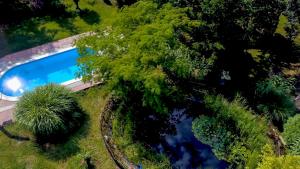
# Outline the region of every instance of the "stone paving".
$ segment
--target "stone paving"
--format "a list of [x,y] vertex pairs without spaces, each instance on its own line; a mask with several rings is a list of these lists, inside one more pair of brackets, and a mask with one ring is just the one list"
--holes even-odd
[[[49,43],[32,48],[28,49],[18,52],[6,55],[6,56],[0,58],[0,74],[8,69],[13,66],[19,63],[23,63],[29,60],[31,60],[39,55],[41,55],[49,53],[53,53],[59,51],[63,49],[69,48],[74,46],[74,42],[79,38],[86,35],[90,34],[89,32],[83,34],[77,35],[67,38],[54,42]],[[0,126],[10,122],[13,120],[13,115],[15,108],[15,106],[16,102],[7,101],[2,99],[0,93]],[[95,85],[100,84],[98,83],[84,83],[80,81],[78,81],[67,85],[68,88],[75,92],[81,90],[83,90]]]

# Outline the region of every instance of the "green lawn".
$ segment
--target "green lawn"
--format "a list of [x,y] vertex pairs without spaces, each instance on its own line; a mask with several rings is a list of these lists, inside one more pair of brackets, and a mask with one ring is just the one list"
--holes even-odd
[[49,42],[57,40],[81,33],[93,30],[94,27],[98,24],[105,23],[109,23],[114,16],[116,15],[117,11],[115,7],[106,5],[102,0],[80,0],[80,8],[84,11],[82,14],[76,13],[75,6],[72,0],[64,0],[66,5],[69,16],[64,16],[56,18],[52,18],[48,16],[40,18],[33,18],[29,20],[24,21],[18,25],[12,26],[3,33],[0,32],[0,57],[6,54],[18,51],[29,48]]
[[99,123],[99,114],[101,111],[107,100],[106,93],[101,89],[94,88],[86,92],[77,93],[80,104],[87,114],[88,115],[88,119],[85,125],[64,144],[53,147],[46,151],[42,151],[34,142],[31,135],[26,131],[14,124],[4,127],[8,132],[14,135],[30,137],[31,141],[19,141],[9,138],[0,131],[0,168],[3,169],[71,169],[83,168],[81,166],[82,159],[87,155],[92,156],[92,163],[99,169],[111,169],[115,168],[104,145],[103,141],[100,134]]

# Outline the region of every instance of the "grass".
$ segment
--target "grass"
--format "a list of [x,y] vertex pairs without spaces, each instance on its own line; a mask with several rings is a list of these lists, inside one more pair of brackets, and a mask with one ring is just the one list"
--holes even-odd
[[[281,15],[279,19],[279,22],[277,27],[276,32],[277,33],[287,38],[288,34],[285,29],[285,28],[288,24],[288,18],[286,16],[282,15]],[[300,33],[296,36],[298,37],[295,37],[294,41],[296,45],[300,46]],[[298,25],[298,32],[300,32],[300,25]]]
[[80,14],[76,12],[76,8],[72,0],[64,0],[68,14],[68,15],[57,17],[55,18],[48,16],[40,18],[33,18],[26,20],[21,23],[17,25],[11,26],[4,32],[0,33],[0,57],[6,54],[18,51],[29,48],[49,42],[54,41],[68,37],[77,34],[93,30],[96,25],[104,23],[109,23],[114,16],[116,15],[117,11],[116,7],[106,5],[102,0],[80,0],[80,8],[84,11]]
[[[82,164],[83,158],[89,156],[92,160],[92,164],[98,169],[108,169],[115,168],[112,160],[111,160],[100,135],[99,122],[99,115],[107,100],[106,92],[100,88],[94,88],[84,92],[78,93],[78,99],[80,104],[87,114],[88,118],[87,123],[65,143],[57,146],[52,146],[47,150],[41,150],[41,148],[37,147],[34,141],[19,141],[10,138],[0,132],[0,169],[28,169],[26,168],[35,169],[75,169],[83,168]],[[32,138],[32,135],[25,130],[21,128],[15,123],[4,128],[13,135],[19,135],[23,137],[28,137]]]
[[[289,68],[284,68],[283,71],[284,74],[289,77],[295,77],[300,76],[300,63],[292,63]],[[279,21],[278,28],[277,26],[276,33],[277,33],[285,37],[289,36],[285,30],[286,25],[287,27],[288,21],[287,16],[281,15]],[[299,33],[295,39],[294,38],[294,43],[298,46],[300,47],[300,33]],[[299,31],[300,32],[300,25],[298,25]]]
[[282,15],[281,15],[279,19],[279,22],[276,30],[275,33],[277,33],[287,38],[288,34],[285,29],[285,28],[288,23],[288,18],[286,16]]

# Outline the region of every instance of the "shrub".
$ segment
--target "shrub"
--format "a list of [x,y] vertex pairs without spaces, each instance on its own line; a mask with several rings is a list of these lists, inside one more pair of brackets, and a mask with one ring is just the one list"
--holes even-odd
[[215,117],[201,116],[200,117],[194,120],[193,123],[192,128],[195,135],[201,142],[205,144],[212,145],[213,151],[218,158],[221,159],[225,159],[226,155],[229,150],[230,147],[227,145],[230,145],[234,140],[234,134],[230,131],[225,123],[218,121]]
[[288,119],[286,124],[284,125],[284,129],[283,136],[286,142],[287,142],[287,146],[288,148],[289,154],[296,155],[300,155],[300,131],[299,133],[300,125],[300,114],[297,115]]
[[299,168],[300,164],[300,156],[293,156],[289,155],[277,157],[275,156],[271,145],[267,144],[268,145],[264,146],[262,153],[262,162],[259,164],[257,169],[295,169]]
[[218,156],[223,155],[221,158],[227,160],[232,168],[245,168],[243,167],[255,168],[257,164],[260,160],[258,155],[265,144],[268,143],[268,139],[266,135],[267,131],[267,126],[264,120],[259,119],[254,116],[251,111],[246,108],[242,99],[238,97],[231,102],[229,102],[221,96],[216,96],[206,95],[204,98],[204,104],[207,109],[212,112],[213,117],[201,119],[201,117],[193,122],[193,130],[197,138],[211,146]]
[[45,86],[36,88],[34,91],[25,93],[20,99],[17,104],[15,118],[16,116],[16,122],[28,129],[39,139],[50,137],[54,138],[55,135],[63,135],[68,133],[72,130],[79,126],[82,114],[74,96],[71,91],[62,86],[52,84]]
[[257,107],[260,112],[265,115],[280,128],[281,128],[283,123],[287,120],[287,118],[294,115],[295,113],[295,108],[291,95],[291,93],[294,87],[293,86],[293,80],[291,79],[286,79],[280,76],[276,75],[262,81],[257,84],[256,92],[257,102],[258,100],[258,105]]

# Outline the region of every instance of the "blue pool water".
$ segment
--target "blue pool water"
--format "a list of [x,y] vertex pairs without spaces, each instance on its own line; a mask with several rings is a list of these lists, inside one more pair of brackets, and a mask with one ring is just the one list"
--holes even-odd
[[59,84],[72,80],[76,78],[76,72],[78,72],[79,68],[76,63],[77,59],[79,56],[77,49],[72,49],[67,51],[56,54],[37,60],[20,65],[13,68],[4,73],[0,80],[0,92],[7,96],[15,97],[20,96],[27,91],[31,91],[36,87],[45,85],[50,83],[54,83]]

